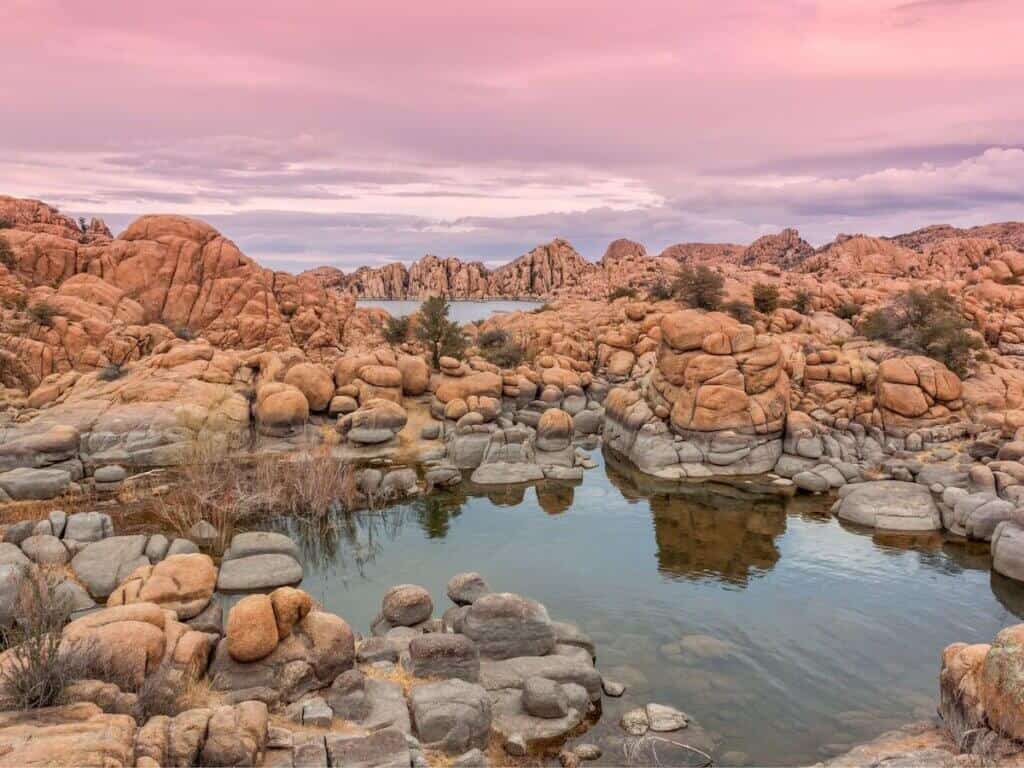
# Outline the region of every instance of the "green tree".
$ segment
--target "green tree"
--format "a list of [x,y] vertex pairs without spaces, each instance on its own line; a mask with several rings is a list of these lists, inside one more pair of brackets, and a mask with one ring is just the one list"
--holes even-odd
[[383,333],[385,340],[392,345],[397,345],[406,341],[408,337],[411,325],[411,318],[408,316],[401,316],[397,317],[389,316],[385,322]]
[[764,314],[770,314],[778,307],[779,291],[777,287],[773,285],[761,283],[757,283],[752,287],[753,300],[753,304],[757,311]]
[[17,265],[17,260],[6,238],[0,237],[0,264],[6,267],[9,271],[13,271]]
[[859,324],[859,332],[871,339],[881,340],[898,347],[928,356],[941,362],[960,377],[967,375],[975,354],[984,344],[961,313],[955,299],[945,288],[923,289],[915,288],[903,294],[885,306],[868,313]]
[[438,296],[428,298],[421,306],[415,332],[418,339],[427,345],[431,353],[433,367],[438,368],[441,356],[449,356],[459,359],[463,356],[466,346],[466,340],[459,325],[448,317],[450,306],[446,298]]
[[722,303],[724,283],[724,278],[706,265],[701,265],[695,269],[689,265],[682,267],[673,285],[673,293],[688,306],[695,308],[709,310],[716,310],[720,308]]
[[792,309],[801,314],[807,314],[811,306],[811,302],[812,298],[810,293],[803,289],[799,289],[794,295],[791,305]]

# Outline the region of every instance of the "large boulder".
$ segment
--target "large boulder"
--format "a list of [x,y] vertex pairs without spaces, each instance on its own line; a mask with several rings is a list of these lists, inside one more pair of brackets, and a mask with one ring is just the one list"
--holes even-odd
[[456,679],[415,686],[410,696],[410,706],[414,726],[421,740],[426,746],[439,749],[449,753],[460,754],[475,747],[486,748],[491,726],[491,703],[488,694],[481,686]]
[[889,480],[847,485],[840,489],[838,501],[833,505],[833,512],[843,521],[887,531],[923,531],[942,530],[941,515],[929,489],[917,483]]
[[257,428],[263,434],[269,436],[291,436],[306,425],[309,418],[310,403],[303,391],[294,386],[281,382],[269,382],[258,387],[254,411]]
[[554,630],[546,608],[536,601],[511,593],[492,593],[481,596],[469,607],[462,625],[462,632],[476,643],[483,657],[494,659],[504,659],[520,656],[542,656],[553,651],[556,643]]
[[284,383],[297,389],[305,396],[310,411],[318,412],[326,410],[334,394],[335,390],[332,374],[323,366],[313,363],[301,363],[290,368],[284,378]]
[[567,412],[553,407],[543,413],[537,426],[535,445],[538,450],[545,451],[558,451],[567,448],[571,443],[574,428],[572,418]]
[[433,610],[433,604],[429,592],[424,588],[417,585],[404,584],[392,587],[386,592],[382,602],[382,616],[391,626],[412,626],[422,623],[431,617]]
[[227,652],[238,662],[250,662],[257,661],[271,654],[277,646],[279,639],[277,623],[272,600],[268,595],[259,594],[244,597],[229,611],[226,629]]
[[429,633],[412,638],[408,645],[410,671],[414,676],[424,678],[457,678],[475,683],[479,677],[480,662],[478,650],[474,642],[464,635],[448,633]]
[[176,613],[179,620],[191,619],[200,614],[211,601],[217,579],[217,570],[209,556],[204,554],[183,554],[170,556],[153,566],[145,565],[132,572],[128,579],[115,589],[108,598],[107,605],[112,606],[141,602],[155,603]]
[[374,398],[367,401],[356,411],[340,417],[337,423],[337,431],[352,443],[371,445],[390,441],[405,427],[408,418],[404,408],[399,404],[379,398]]
[[55,498],[69,489],[72,479],[71,475],[67,470],[53,468],[39,469],[27,467],[20,467],[0,474],[0,489],[9,499],[17,501],[26,500],[41,500]]

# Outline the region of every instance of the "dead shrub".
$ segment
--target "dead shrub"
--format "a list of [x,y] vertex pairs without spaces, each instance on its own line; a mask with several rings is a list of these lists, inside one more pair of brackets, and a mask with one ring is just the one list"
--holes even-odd
[[157,671],[146,678],[136,691],[139,711],[143,721],[158,715],[173,717],[187,710],[213,706],[221,702],[221,696],[212,689],[212,682],[189,671],[176,670],[162,665]]
[[62,643],[61,632],[70,617],[70,605],[55,594],[55,583],[46,577],[26,579],[18,598],[17,621],[13,626],[2,630],[3,646],[8,649],[0,664],[0,705],[5,709],[27,710],[52,706],[56,704],[65,688],[75,681],[97,676],[101,655],[93,642]]

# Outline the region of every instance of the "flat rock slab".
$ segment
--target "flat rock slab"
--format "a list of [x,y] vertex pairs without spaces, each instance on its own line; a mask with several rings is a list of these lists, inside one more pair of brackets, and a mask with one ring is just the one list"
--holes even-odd
[[471,474],[471,482],[480,485],[498,485],[533,482],[544,478],[544,472],[537,464],[529,463],[516,463],[496,462],[481,465]]
[[599,700],[602,693],[602,685],[601,676],[593,666],[578,658],[553,654],[541,657],[519,657],[502,660],[492,660],[482,659],[480,667],[480,684],[489,691],[512,688],[523,689],[526,680],[532,677],[543,677],[561,683],[576,683],[586,690],[591,701]]
[[520,735],[525,741],[528,748],[537,742],[544,742],[565,737],[582,722],[586,714],[588,698],[586,691],[579,686],[572,684],[563,687],[566,691],[570,700],[568,710],[564,716],[556,718],[543,718],[530,715],[524,708],[522,701],[523,692],[515,689],[505,689],[491,692],[492,712],[492,729],[498,732],[505,740],[514,735]]
[[260,554],[224,561],[221,566],[217,583],[217,590],[226,592],[262,590],[301,583],[303,576],[303,567],[295,558],[288,554],[273,553]]
[[840,497],[832,509],[839,518],[852,523],[889,531],[927,531],[942,529],[941,515],[929,489],[916,483],[890,480],[884,480],[845,486],[840,492]]
[[326,745],[330,765],[351,768],[408,768],[411,764],[411,757],[405,735],[396,729],[387,728],[367,736],[347,736],[343,734],[326,734]]
[[0,753],[4,765],[19,766],[39,765],[100,766],[111,768],[134,765],[134,751],[135,721],[128,715],[105,714],[92,702],[27,711],[0,712]]
[[70,473],[64,470],[56,469],[37,469],[25,467],[21,467],[0,474],[0,488],[13,500],[42,500],[54,498],[65,492],[69,487],[72,479]]
[[295,542],[287,536],[281,533],[256,531],[237,534],[233,537],[228,550],[224,553],[223,560],[228,561],[263,554],[286,554],[298,561],[300,555],[299,548]]

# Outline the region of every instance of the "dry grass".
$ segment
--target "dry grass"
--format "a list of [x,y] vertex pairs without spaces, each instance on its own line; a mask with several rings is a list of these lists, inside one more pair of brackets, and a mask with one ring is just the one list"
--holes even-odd
[[197,522],[207,521],[219,532],[213,550],[221,554],[238,528],[264,517],[283,513],[309,520],[318,520],[333,510],[354,508],[357,498],[354,468],[333,456],[327,444],[294,454],[261,454],[254,457],[242,453],[223,440],[196,440],[188,449],[178,475],[170,491],[155,504],[155,515],[170,529],[184,537]]
[[0,515],[5,523],[15,523],[27,520],[38,521],[46,518],[51,511],[59,509],[64,511],[69,515],[78,512],[85,512],[94,510],[97,500],[96,494],[91,487],[86,487],[79,493],[68,493],[53,499],[43,500],[17,501],[0,504]]
[[213,683],[209,678],[195,674],[195,670],[191,671],[174,670],[168,667],[161,667],[157,672],[147,677],[137,691],[139,707],[144,719],[159,715],[173,717],[190,709],[214,707],[223,702],[223,694],[213,689]]
[[390,668],[386,670],[375,668],[370,664],[360,667],[360,671],[368,678],[393,682],[397,683],[401,686],[404,696],[408,699],[413,688],[427,683],[436,682],[441,678],[423,678],[414,676],[399,664],[395,664]]

